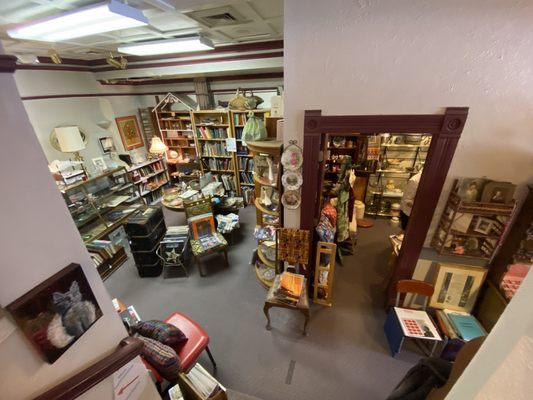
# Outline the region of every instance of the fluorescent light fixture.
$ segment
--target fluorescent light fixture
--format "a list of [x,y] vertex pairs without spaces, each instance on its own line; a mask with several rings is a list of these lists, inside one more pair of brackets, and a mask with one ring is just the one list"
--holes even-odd
[[214,49],[214,45],[209,39],[199,36],[187,36],[178,38],[153,41],[142,42],[134,44],[122,46],[118,47],[119,52],[128,54],[141,56],[146,55],[167,54],[189,52]]
[[109,2],[97,4],[36,21],[30,23],[7,31],[8,35],[13,38],[40,41],[55,42],[112,31],[147,25],[148,21],[140,10],[114,0]]

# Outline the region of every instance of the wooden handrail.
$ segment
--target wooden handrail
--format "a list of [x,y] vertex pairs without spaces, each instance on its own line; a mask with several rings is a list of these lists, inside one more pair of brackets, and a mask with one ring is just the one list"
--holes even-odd
[[111,354],[98,361],[75,375],[42,394],[34,398],[34,400],[68,400],[76,398],[90,389],[102,381],[141,353],[143,343],[139,339],[128,337],[122,340],[116,350]]

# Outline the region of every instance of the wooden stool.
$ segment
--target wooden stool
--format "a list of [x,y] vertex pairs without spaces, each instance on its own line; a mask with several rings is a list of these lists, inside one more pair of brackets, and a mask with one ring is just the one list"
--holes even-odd
[[277,286],[275,281],[279,281],[279,275],[274,279],[276,279],[269,291],[263,309],[265,315],[267,319],[266,329],[271,330],[269,310],[273,307],[283,308],[300,312],[304,315],[305,319],[303,331],[303,335],[306,335],[307,333],[306,329],[310,318],[310,311],[309,302],[306,285],[305,284],[299,302],[295,305],[288,304],[284,302],[278,300],[275,296],[274,291]]

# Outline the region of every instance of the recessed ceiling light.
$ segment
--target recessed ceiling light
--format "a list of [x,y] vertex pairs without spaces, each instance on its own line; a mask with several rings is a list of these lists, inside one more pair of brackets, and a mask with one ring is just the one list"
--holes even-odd
[[201,36],[187,36],[178,38],[144,42],[118,47],[118,52],[140,56],[145,55],[168,54],[175,53],[190,52],[204,50],[209,50],[214,49],[213,43],[208,39]]
[[53,42],[65,40],[107,32],[140,26],[148,24],[148,20],[140,10],[114,0],[86,7],[29,23],[19,27],[6,31],[11,38]]

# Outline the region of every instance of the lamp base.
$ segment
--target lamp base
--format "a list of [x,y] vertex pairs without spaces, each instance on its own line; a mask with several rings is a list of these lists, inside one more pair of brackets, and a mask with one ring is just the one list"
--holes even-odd
[[79,151],[77,151],[73,153],[74,155],[74,160],[77,161],[81,162],[81,167],[84,172],[86,177],[88,178],[89,176],[88,172],[84,164],[84,159],[81,155]]

